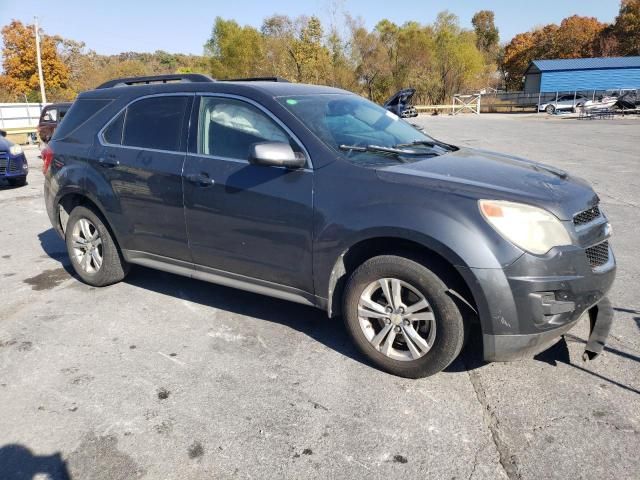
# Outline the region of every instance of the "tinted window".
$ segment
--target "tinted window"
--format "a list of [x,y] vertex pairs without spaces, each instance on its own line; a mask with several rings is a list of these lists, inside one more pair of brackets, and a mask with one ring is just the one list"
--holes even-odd
[[187,107],[190,97],[176,96],[162,96],[140,100],[128,107],[126,112],[122,145],[172,151],[183,151],[183,139],[186,122]]
[[262,111],[247,103],[238,100],[209,97],[201,98],[198,143],[198,153],[244,160],[248,159],[250,146],[255,143],[266,142],[280,142],[289,143],[295,151],[301,151],[300,147],[281,127]]
[[74,102],[56,129],[53,138],[58,139],[65,138],[91,117],[108,105],[113,100],[97,99],[79,99]]
[[122,141],[122,137],[124,122],[124,111],[113,121],[110,124],[104,132],[103,137],[106,142],[112,144],[116,145],[120,145]]

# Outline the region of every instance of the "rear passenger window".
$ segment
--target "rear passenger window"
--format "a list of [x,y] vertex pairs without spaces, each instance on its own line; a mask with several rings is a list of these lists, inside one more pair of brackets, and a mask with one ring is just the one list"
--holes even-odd
[[160,150],[175,151],[183,151],[187,111],[190,97],[182,96],[162,96],[140,100],[127,107],[122,138],[122,145]]
[[112,121],[104,132],[103,137],[106,142],[110,144],[116,145],[120,145],[122,141],[122,137],[124,122],[124,111],[113,121]]

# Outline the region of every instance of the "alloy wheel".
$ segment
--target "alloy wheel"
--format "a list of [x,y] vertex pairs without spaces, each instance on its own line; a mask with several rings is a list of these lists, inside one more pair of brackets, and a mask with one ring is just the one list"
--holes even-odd
[[409,361],[416,360],[424,356],[433,346],[436,334],[436,319],[433,309],[423,294],[415,287],[404,281],[394,278],[383,278],[369,284],[364,290],[360,297],[358,305],[358,318],[360,326],[365,336],[373,347],[391,359],[403,361]]
[[102,240],[99,232],[95,225],[86,218],[80,218],[75,224],[72,231],[72,241],[73,253],[78,264],[83,271],[90,274],[97,273],[101,268],[103,261],[103,251]]

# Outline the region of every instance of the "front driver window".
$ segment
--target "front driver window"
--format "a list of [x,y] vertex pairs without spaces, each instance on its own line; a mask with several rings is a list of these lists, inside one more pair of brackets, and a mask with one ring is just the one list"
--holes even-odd
[[212,97],[202,97],[200,106],[199,119],[198,153],[215,156],[244,160],[248,159],[250,146],[255,143],[268,142],[280,142],[289,143],[295,151],[302,151],[299,147],[283,129],[264,113],[255,107],[245,102],[233,99]]

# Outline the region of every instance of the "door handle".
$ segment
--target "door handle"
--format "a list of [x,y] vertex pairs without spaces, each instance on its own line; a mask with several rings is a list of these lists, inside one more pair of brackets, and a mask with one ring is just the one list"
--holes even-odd
[[98,159],[98,161],[99,165],[106,168],[112,168],[120,165],[120,161],[112,157],[108,157],[106,158],[102,157]]
[[185,177],[188,181],[197,185],[204,187],[210,186],[215,184],[215,180],[211,178],[205,173],[194,173],[192,174],[187,174]]

